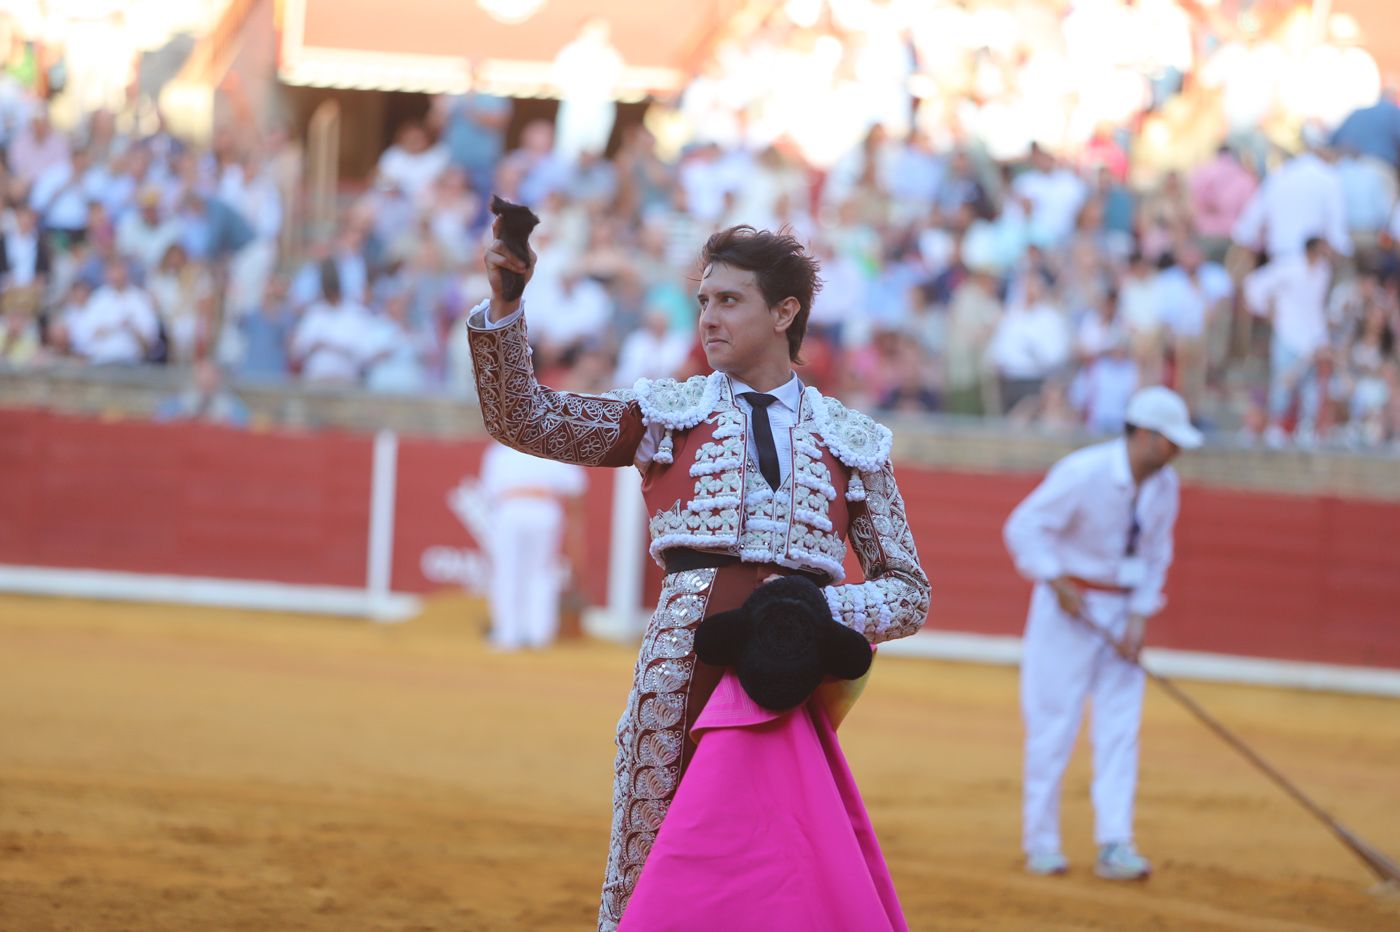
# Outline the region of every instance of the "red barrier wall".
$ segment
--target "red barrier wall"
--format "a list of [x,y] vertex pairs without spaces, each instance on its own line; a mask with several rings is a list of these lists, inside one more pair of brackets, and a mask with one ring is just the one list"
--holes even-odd
[[371,439],[343,434],[250,434],[206,426],[101,421],[34,412],[0,411],[0,563],[362,587],[366,565]]
[[[1183,491],[1174,562],[1167,587],[1168,605],[1150,626],[1149,643],[1163,647],[1324,662],[1400,667],[1400,504],[1187,487]],[[981,633],[1020,634],[1029,597],[1028,585],[1014,573],[1000,538],[1005,516],[1040,479],[1036,475],[972,474],[905,466],[896,470],[922,558],[935,588],[930,624]]]
[[[252,434],[199,426],[100,421],[32,412],[0,412],[0,563],[351,586],[365,584],[372,439],[336,433]],[[1151,624],[1150,643],[1163,647],[1400,669],[1400,504],[1187,487],[1183,497],[1167,610]],[[897,471],[924,564],[934,584],[932,627],[989,634],[1019,634],[1030,587],[1016,576],[1001,544],[1001,523],[1039,478],[1033,475],[964,473],[905,465]],[[484,559],[476,534],[489,519],[489,504],[472,496],[485,442],[403,439],[399,448],[392,588],[418,592],[483,581]],[[612,471],[592,469],[586,503],[589,539],[588,592],[595,605],[605,601]],[[648,599],[654,600],[657,572],[651,571]]]

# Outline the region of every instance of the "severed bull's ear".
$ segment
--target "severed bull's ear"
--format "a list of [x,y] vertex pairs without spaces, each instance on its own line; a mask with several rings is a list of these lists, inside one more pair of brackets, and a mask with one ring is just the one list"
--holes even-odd
[[822,656],[825,673],[841,679],[857,679],[867,672],[872,662],[873,652],[868,641],[862,634],[833,621],[825,631],[822,646]]
[[[541,220],[527,207],[509,202],[494,194],[490,206],[492,213],[501,218],[500,239],[517,258],[528,264],[530,260],[528,241],[531,232]],[[513,301],[521,297],[525,284],[525,278],[518,273],[502,269],[503,299]]]
[[737,661],[740,652],[747,641],[751,627],[749,614],[741,609],[734,609],[707,617],[697,627],[694,640],[694,648],[699,661],[715,666],[733,666]]

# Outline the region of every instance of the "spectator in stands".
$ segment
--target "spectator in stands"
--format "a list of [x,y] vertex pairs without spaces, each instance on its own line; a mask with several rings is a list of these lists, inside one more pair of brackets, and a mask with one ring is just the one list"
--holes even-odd
[[966,150],[959,147],[952,153],[936,191],[934,202],[937,214],[945,224],[964,208],[971,208],[975,217],[990,209],[991,200]]
[[1342,190],[1347,228],[1351,237],[1364,251],[1369,252],[1374,247],[1377,236],[1387,225],[1394,205],[1393,196],[1382,175],[1374,170],[1374,165],[1359,157],[1344,153],[1336,160],[1336,174]]
[[878,401],[877,410],[888,413],[915,414],[929,414],[941,410],[942,406],[939,394],[932,384],[932,372],[918,342],[907,341],[900,344],[894,358],[896,377],[894,384],[887,389]]
[[[164,126],[145,138],[125,138],[109,113],[79,114],[72,134],[51,129],[43,100],[19,98],[1,132],[13,172],[1,179],[7,201],[41,204],[66,231],[29,245],[43,215],[14,210],[0,233],[0,276],[8,308],[31,275],[40,292],[34,322],[57,356],[70,348],[68,322],[86,320],[87,295],[75,282],[101,287],[112,254],[127,258],[134,283],[147,286],[164,326],[144,357],[187,362],[203,354],[265,378],[290,370],[285,351],[300,312],[321,300],[321,261],[336,262],[342,295],[355,305],[382,308],[408,294],[407,330],[429,342],[425,357],[390,341],[415,367],[414,385],[470,387],[457,320],[484,287],[475,269],[486,196],[493,190],[536,205],[545,221],[534,239],[540,253],[532,331],[543,366],[607,374],[667,361],[648,349],[647,314],[664,309],[671,333],[694,333],[691,263],[719,217],[790,224],[801,239],[819,227],[826,288],[813,304],[805,379],[875,405],[903,384],[929,386],[952,412],[1003,412],[998,373],[1012,344],[1038,359],[1095,324],[1105,292],[1119,291],[1112,347],[1126,330],[1130,359],[1077,351],[1055,372],[1064,378],[1026,410],[1040,422],[1059,420],[1061,386],[1092,422],[1089,400],[1122,393],[1096,386],[1174,381],[1203,416],[1234,418],[1247,397],[1265,394],[1251,379],[1267,349],[1247,347],[1250,331],[1218,311],[1216,271],[1232,229],[1263,252],[1297,250],[1313,234],[1382,262],[1385,276],[1400,276],[1400,228],[1375,236],[1398,165],[1394,94],[1356,112],[1333,135],[1343,159],[1333,166],[1310,128],[1305,152],[1257,187],[1250,169],[1208,137],[1209,119],[1191,136],[1170,113],[1192,94],[1169,98],[1154,115],[1132,111],[1130,89],[1162,75],[1126,74],[1121,108],[1106,116],[1081,96],[1062,114],[1054,98],[1016,85],[1043,74],[991,49],[978,56],[978,102],[969,108],[925,97],[913,136],[891,126],[872,127],[829,172],[802,160],[812,150],[804,133],[783,134],[789,113],[736,74],[700,77],[682,110],[701,129],[686,141],[679,167],[668,153],[683,123],[665,124],[666,148],[642,125],[623,125],[616,157],[590,150],[560,158],[548,120],[527,126],[519,149],[502,156],[511,103],[479,93],[435,101],[426,126],[406,125],[383,157],[371,190],[308,234],[297,214],[300,155],[279,127],[265,134],[241,123],[220,126],[210,147],[181,140]],[[1322,409],[1344,417],[1349,398],[1373,394],[1389,369],[1358,393],[1349,354],[1372,300],[1389,300],[1368,275],[1359,278],[1362,295],[1341,277],[1333,298],[1338,403]],[[1011,287],[1013,307],[1002,313],[1002,281],[1022,281],[1030,268],[1053,279],[1059,326],[1027,327],[1023,286]],[[1011,161],[1035,133],[1000,123],[1036,120],[1042,110],[1071,136],[1052,150],[1036,145],[1018,179]],[[1235,78],[1260,92],[1250,127],[1271,116],[1277,81],[1250,60]],[[278,261],[296,274],[284,307],[281,284],[262,285]],[[921,344],[920,379],[905,371],[901,340]],[[846,118],[840,108],[871,106],[836,93],[829,116],[833,128]],[[1240,281],[1256,260],[1233,249],[1230,272]],[[382,342],[395,324],[364,312]],[[1176,258],[1160,272],[1135,251]],[[681,372],[705,371],[703,357],[688,355]],[[1182,155],[1215,150],[1215,157],[1196,167]],[[189,258],[161,266],[175,241]],[[1165,127],[1172,152],[1149,137]],[[381,360],[376,381],[396,370]],[[850,55],[871,47],[857,36]]]
[[1273,322],[1268,409],[1269,423],[1264,438],[1268,446],[1281,446],[1287,441],[1286,420],[1295,401],[1299,408],[1293,439],[1302,447],[1315,444],[1321,393],[1316,366],[1328,350],[1326,298],[1332,275],[1330,248],[1321,236],[1308,239],[1303,254],[1275,259],[1251,275],[1244,283],[1245,300],[1253,313],[1270,318]]
[[12,292],[7,291],[0,300],[3,304],[0,308],[0,368],[23,369],[41,360],[43,355],[40,326],[35,310],[11,299]]
[[808,338],[825,341],[836,347],[840,347],[846,327],[858,320],[864,309],[868,279],[859,262],[848,254],[836,249],[830,239],[822,236],[813,245],[813,252],[821,263],[823,286],[813,299],[809,320]]
[[30,300],[37,312],[50,270],[50,249],[39,228],[38,216],[32,207],[21,202],[13,209],[13,222],[0,237],[0,283],[6,295],[22,290],[32,291]]
[[998,327],[1002,312],[998,292],[999,280],[994,268],[975,261],[969,265],[967,277],[954,289],[947,313],[945,380],[948,410],[954,413],[976,415],[995,413],[1001,410],[993,372],[988,365],[988,347]]
[[1397,88],[1386,85],[1376,103],[1359,109],[1348,115],[1332,134],[1330,143],[1333,148],[1354,157],[1362,168],[1372,175],[1386,207],[1392,207],[1397,199],[1397,173],[1400,169],[1400,106],[1396,103]]
[[106,264],[104,283],[77,313],[67,319],[66,324],[73,352],[91,363],[130,365],[143,362],[158,340],[160,327],[158,316],[148,295],[130,282],[125,260],[115,259]]
[[48,167],[36,180],[30,194],[29,203],[42,217],[45,228],[63,243],[81,240],[86,234],[89,202],[96,195],[89,174],[92,165],[89,152],[80,149],[73,152],[71,156]]
[[518,179],[518,193],[514,199],[529,206],[540,206],[549,195],[565,186],[570,178],[571,165],[554,153],[554,129],[548,121],[534,120],[524,127],[520,140],[520,146],[508,154],[501,166]]
[[133,262],[143,275],[157,267],[170,245],[180,238],[180,222],[173,218],[167,218],[162,214],[160,190],[152,185],[141,189],[137,197],[137,210],[129,211],[118,220],[116,232],[116,245],[119,253]]
[[1191,214],[1197,234],[1201,237],[1201,247],[1206,257],[1212,262],[1223,262],[1230,243],[1231,231],[1257,188],[1257,179],[1240,161],[1231,146],[1221,145],[1213,159],[1200,165],[1191,173],[1189,183]]
[[181,199],[178,217],[180,225],[180,242],[190,258],[210,262],[221,268],[239,252],[254,241],[255,235],[251,224],[239,212],[219,198],[206,195],[190,189]]
[[1245,207],[1231,234],[1234,242],[1257,253],[1262,252],[1271,260],[1301,255],[1309,238],[1322,237],[1336,254],[1351,255],[1352,247],[1347,231],[1344,193],[1330,154],[1315,131],[1305,135],[1306,149],[1278,169],[1270,173]]
[[567,268],[556,279],[537,274],[534,280],[533,328],[531,336],[540,355],[535,365],[545,368],[558,364],[564,356],[602,338],[607,332],[614,308],[608,291],[596,281],[581,274],[577,268]]
[[472,236],[483,207],[482,198],[471,188],[466,172],[455,167],[449,167],[438,178],[433,199],[428,211],[431,234],[438,247],[450,262],[459,265],[465,262],[473,247]]
[[1084,315],[1076,334],[1075,349],[1081,366],[1069,386],[1069,401],[1080,414],[1081,421],[1094,432],[1110,433],[1121,429],[1128,399],[1139,384],[1138,368],[1129,351],[1130,343],[1128,333],[1120,318],[1117,290],[1109,289],[1102,297],[1094,313]]
[[8,148],[7,158],[10,169],[25,184],[32,184],[49,169],[68,161],[70,150],[67,138],[54,130],[49,120],[47,109],[43,105],[35,107],[28,123],[17,135]]
[[512,102],[508,99],[473,90],[463,95],[437,97],[429,119],[440,128],[442,140],[451,163],[466,172],[472,188],[479,191],[490,191],[496,167],[503,154],[505,133],[510,119]]
[[1074,228],[1079,213],[1088,195],[1087,185],[1069,168],[1059,163],[1053,154],[1034,142],[1031,146],[1028,169],[1016,178],[1013,184],[1015,194],[1029,202],[1029,220],[1031,241],[1041,246],[1055,246],[1067,239]]
[[627,335],[622,342],[613,384],[623,386],[631,386],[640,378],[656,379],[673,377],[680,370],[691,347],[694,338],[690,332],[679,332],[671,330],[670,317],[664,308],[653,307],[644,315],[641,327]]
[[269,281],[257,308],[239,318],[237,324],[241,334],[243,350],[241,360],[240,374],[243,379],[262,381],[283,381],[290,373],[289,349],[297,319],[288,297],[289,283],[285,277],[275,275]]
[[432,145],[422,124],[415,121],[403,123],[396,134],[395,143],[382,154],[378,164],[380,174],[394,183],[414,202],[421,207],[430,193],[438,177],[449,165],[449,152],[442,145]]
[[1071,341],[1064,311],[1054,303],[1050,280],[1041,271],[1032,270],[1021,277],[1019,293],[1009,300],[988,348],[988,355],[999,377],[1002,413],[1008,412],[1024,399],[1036,395],[1049,377],[1058,373],[1070,361]]
[[374,325],[368,310],[343,293],[336,263],[328,259],[321,263],[320,270],[322,299],[313,304],[304,314],[293,333],[291,354],[303,380],[316,383],[348,385],[359,383],[367,357]]
[[1137,366],[1144,385],[1161,384],[1166,345],[1166,329],[1159,312],[1160,304],[1157,288],[1157,272],[1140,252],[1135,252],[1118,276],[1119,317],[1128,337],[1130,352]]
[[1138,221],[1139,233],[1139,248],[1149,260],[1156,261],[1173,250],[1173,246],[1189,236],[1194,226],[1191,204],[1179,174],[1173,171],[1167,175],[1161,186],[1148,194],[1143,200]]
[[1180,256],[1164,255],[1161,261],[1163,266],[1156,279],[1156,313],[1165,328],[1175,369],[1176,387],[1191,409],[1199,411],[1201,398],[1206,384],[1209,354],[1208,337],[1215,332],[1218,344],[1224,344],[1227,334],[1217,326],[1228,314],[1228,302],[1233,293],[1233,286],[1223,266],[1205,261],[1199,247],[1185,239],[1179,247]]
[[[1121,256],[1131,252],[1136,229],[1137,200],[1132,190],[1105,166],[1097,170],[1094,198],[1099,202],[1102,219],[1102,229]],[[1127,244],[1126,250],[1119,244]]]
[[410,319],[410,296],[407,290],[399,290],[386,298],[383,311],[367,328],[365,353],[366,387],[374,392],[404,394],[422,393],[427,388],[429,366],[437,350],[435,335],[425,327],[415,327]]
[[1357,322],[1346,344],[1339,368],[1336,388],[1339,401],[1346,405],[1348,420],[1348,439],[1355,445],[1376,447],[1386,439],[1386,414],[1391,400],[1392,380],[1388,376],[1396,364],[1396,330],[1384,304],[1375,303],[1368,306],[1361,320]]
[[250,419],[247,405],[226,386],[223,373],[214,361],[206,358],[193,363],[189,388],[159,401],[154,413],[156,421],[196,421],[219,424],[239,428],[247,427]]
[[183,365],[191,363],[210,348],[215,335],[211,330],[215,299],[214,283],[206,265],[191,261],[179,242],[170,244],[159,265],[148,278],[147,288],[161,321],[166,344],[166,361]]

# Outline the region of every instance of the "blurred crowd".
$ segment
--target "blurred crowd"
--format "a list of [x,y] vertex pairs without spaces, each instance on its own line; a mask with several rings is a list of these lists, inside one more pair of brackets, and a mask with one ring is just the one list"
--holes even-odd
[[[200,395],[227,392],[219,370],[245,381],[301,382],[400,393],[472,393],[463,315],[487,293],[481,262],[491,192],[531,206],[544,218],[532,241],[540,259],[526,302],[541,380],[597,392],[650,378],[707,371],[695,339],[695,256],[708,233],[733,222],[793,230],[822,260],[824,285],[812,309],[801,377],[865,409],[1004,417],[1036,427],[1116,430],[1135,387],[1166,382],[1186,397],[1204,425],[1272,445],[1342,443],[1372,448],[1399,442],[1400,216],[1395,209],[1400,150],[1400,111],[1390,90],[1333,125],[1310,121],[1292,151],[1240,138],[1187,166],[1145,176],[1130,170],[1149,141],[1142,120],[1098,125],[1064,155],[1035,144],[1008,158],[972,134],[947,138],[916,123],[899,132],[877,123],[826,166],[807,157],[788,135],[762,145],[711,132],[670,155],[647,124],[619,124],[610,143],[559,139],[549,119],[513,126],[513,102],[481,93],[435,99],[422,119],[404,122],[332,229],[302,229],[302,154],[288,132],[225,131],[200,148],[158,126],[153,133],[121,132],[112,114],[98,110],[67,133],[50,125],[46,101],[7,76],[0,85],[5,211],[0,226],[0,361],[15,368],[74,358],[96,365],[200,365],[188,396],[169,406],[170,416],[230,409]],[[705,74],[688,91],[692,117],[718,77]]]

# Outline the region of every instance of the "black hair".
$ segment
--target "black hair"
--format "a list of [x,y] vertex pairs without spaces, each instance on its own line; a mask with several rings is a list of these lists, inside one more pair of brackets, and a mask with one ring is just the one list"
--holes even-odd
[[770,308],[789,297],[797,299],[799,308],[786,332],[791,361],[801,363],[800,354],[814,295],[821,290],[820,264],[786,228],[776,232],[758,230],[750,225],[744,224],[729,227],[710,236],[702,250],[701,269],[720,263],[754,273],[764,301]]

